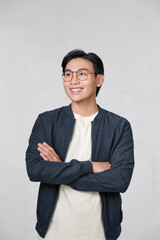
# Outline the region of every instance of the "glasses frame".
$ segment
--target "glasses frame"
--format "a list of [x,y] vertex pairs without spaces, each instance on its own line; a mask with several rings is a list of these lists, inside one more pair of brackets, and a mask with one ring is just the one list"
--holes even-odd
[[62,77],[63,81],[68,82],[70,82],[73,78],[74,75],[73,74],[75,72],[76,73],[76,77],[81,81],[86,81],[88,77],[88,74],[96,74],[94,73],[96,72],[92,73],[87,72],[87,76],[85,80],[82,80],[78,78],[77,72],[81,71],[84,69],[79,69],[78,71],[67,71],[69,72],[73,73],[72,74],[72,76],[70,80],[68,81],[64,80],[64,74],[63,72]]

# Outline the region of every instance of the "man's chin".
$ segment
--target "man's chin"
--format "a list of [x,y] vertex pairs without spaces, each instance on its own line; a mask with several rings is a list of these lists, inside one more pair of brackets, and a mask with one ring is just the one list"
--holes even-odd
[[84,98],[80,96],[75,95],[75,96],[68,95],[68,96],[71,100],[73,102],[78,102],[76,103],[80,102],[83,102],[84,100]]

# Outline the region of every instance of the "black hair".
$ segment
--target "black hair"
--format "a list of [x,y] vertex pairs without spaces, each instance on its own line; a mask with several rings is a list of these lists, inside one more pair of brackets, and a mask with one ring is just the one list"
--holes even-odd
[[[65,55],[62,61],[61,68],[62,66],[63,75],[65,71],[65,68],[68,62],[73,59],[77,58],[81,58],[91,61],[93,63],[93,67],[95,72],[95,77],[99,74],[103,74],[104,76],[104,68],[103,63],[99,56],[92,52],[87,53],[85,52],[81,49],[75,49],[69,52],[69,53]],[[102,86],[98,87],[97,86],[96,95],[97,96],[101,87]]]

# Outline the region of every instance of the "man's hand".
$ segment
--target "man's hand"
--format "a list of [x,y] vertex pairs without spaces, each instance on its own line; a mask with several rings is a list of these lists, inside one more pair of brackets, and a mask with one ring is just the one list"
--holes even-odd
[[40,154],[44,160],[48,161],[57,162],[62,162],[62,161],[57,154],[53,148],[49,146],[46,142],[43,142],[43,144],[39,143],[38,144],[38,148],[37,148],[40,153]]
[[92,164],[93,169],[93,173],[97,173],[102,172],[106,170],[108,170],[112,167],[111,166],[110,162],[91,162]]

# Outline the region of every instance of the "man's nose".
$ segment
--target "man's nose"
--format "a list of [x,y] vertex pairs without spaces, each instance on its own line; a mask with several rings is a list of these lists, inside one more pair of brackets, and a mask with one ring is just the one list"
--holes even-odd
[[77,73],[75,72],[73,72],[73,76],[71,81],[72,83],[76,83],[80,81],[77,76]]

